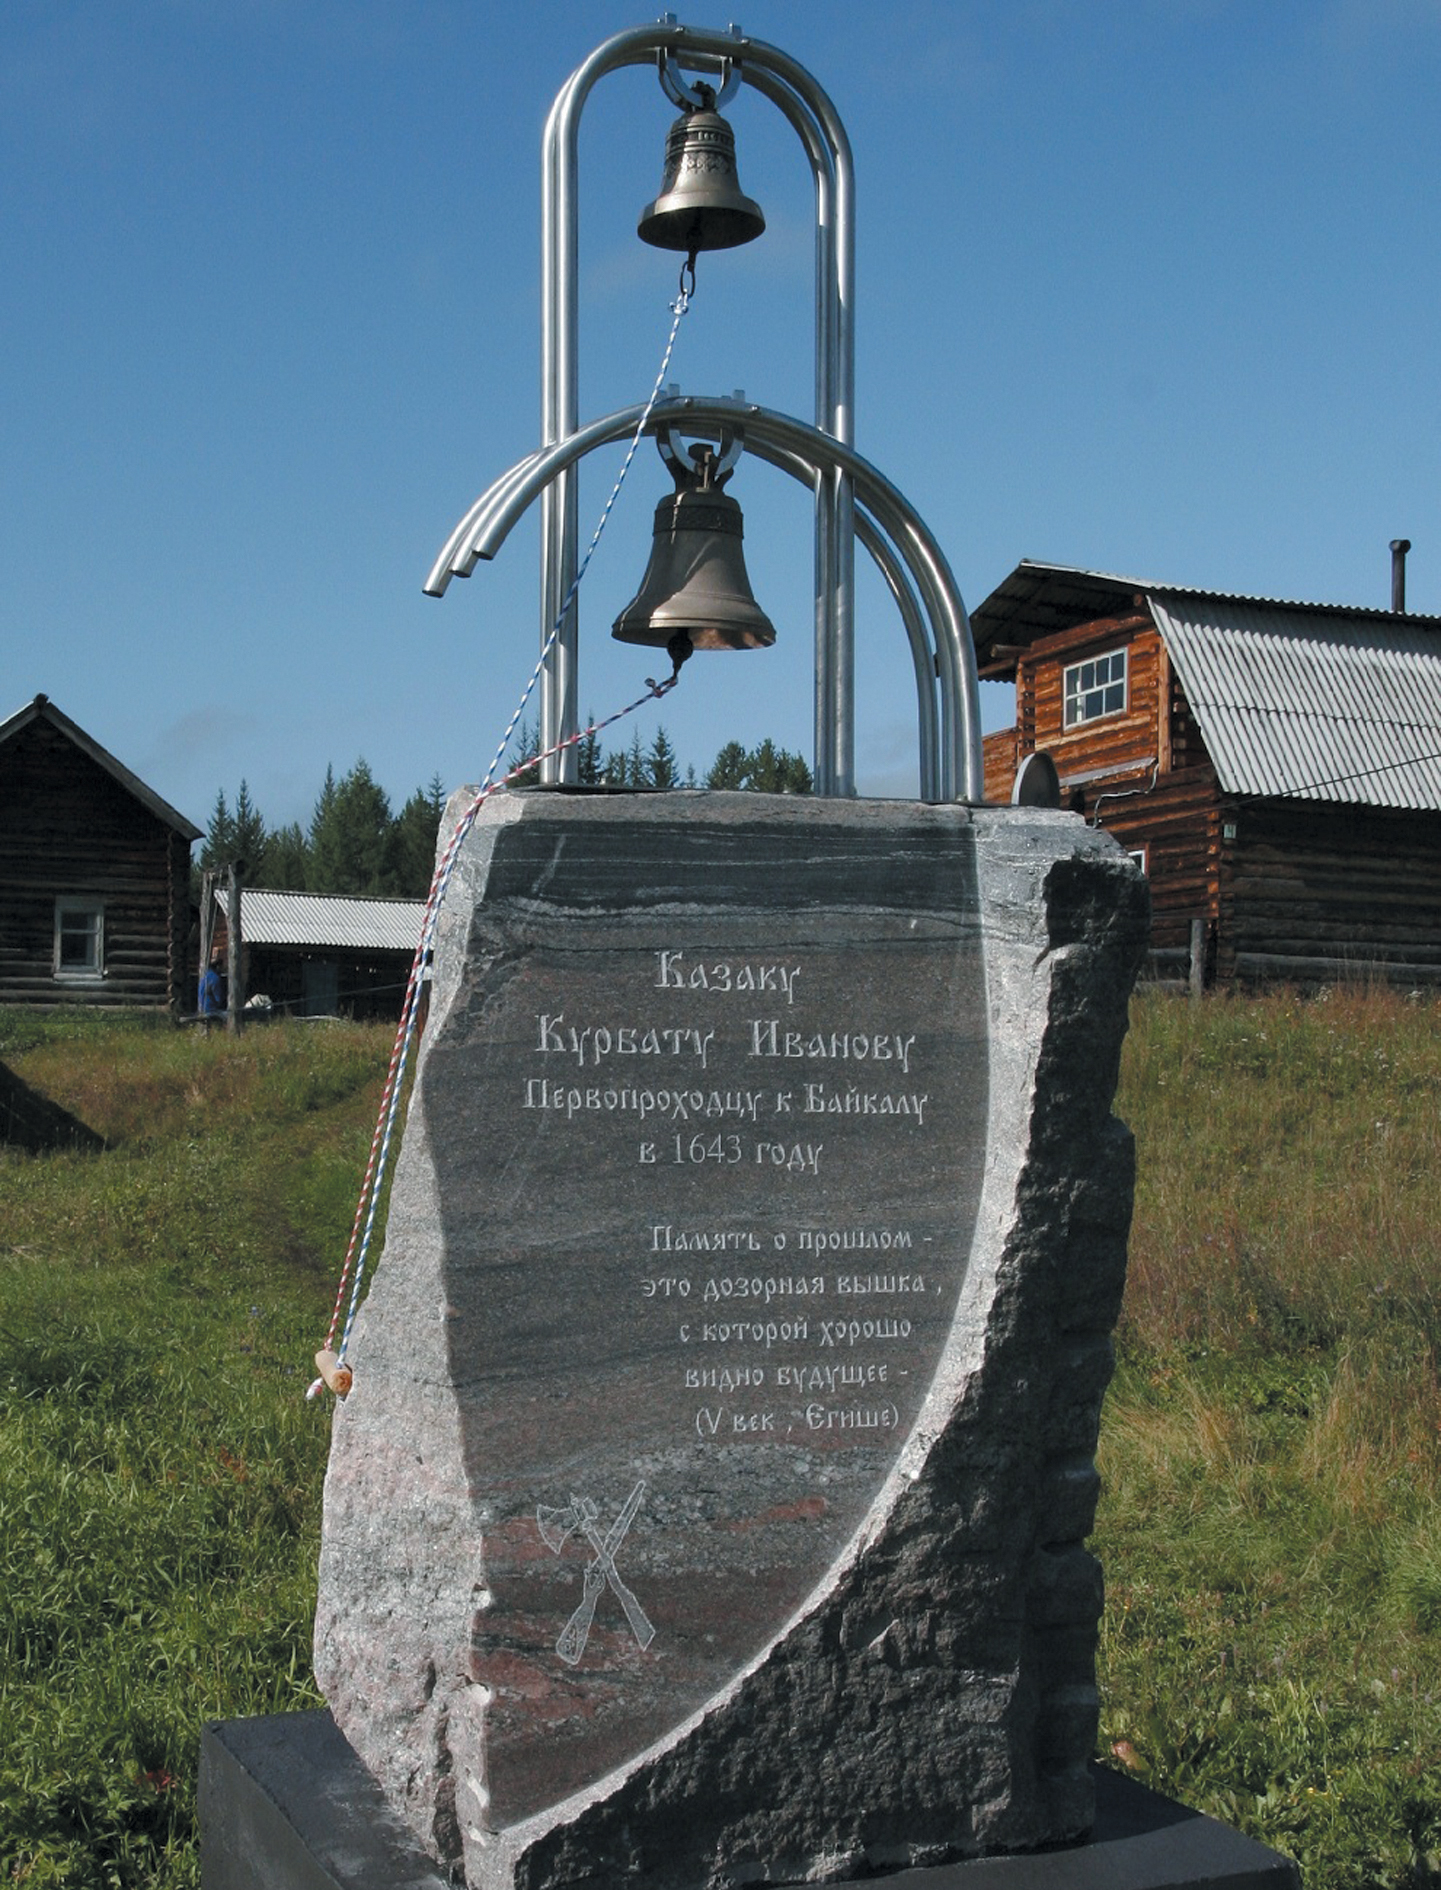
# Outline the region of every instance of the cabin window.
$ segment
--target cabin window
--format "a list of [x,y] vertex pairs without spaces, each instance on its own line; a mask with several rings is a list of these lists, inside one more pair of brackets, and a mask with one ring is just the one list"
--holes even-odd
[[1148,873],[1147,850],[1146,846],[1127,849],[1128,856],[1143,874]]
[[57,979],[80,981],[99,979],[104,973],[104,907],[100,901],[64,897],[55,903],[54,971]]
[[1122,648],[1065,668],[1063,681],[1064,725],[1068,729],[1126,709],[1126,650]]

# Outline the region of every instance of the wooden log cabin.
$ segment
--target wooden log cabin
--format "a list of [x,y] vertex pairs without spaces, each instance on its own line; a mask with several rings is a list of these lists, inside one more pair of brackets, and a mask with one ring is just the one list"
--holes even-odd
[[1441,985],[1441,617],[1240,597],[1024,560],[972,615],[981,677],[1015,683],[1015,724],[984,738],[986,798],[1009,802],[1019,764],[1038,750],[1050,755],[1060,778],[1062,803],[1113,834],[1147,872],[1153,900],[1152,969],[1162,977],[1186,977],[1194,938],[1200,938],[1206,983],[1319,985],[1356,977],[1414,986]]
[[201,832],[43,696],[39,696],[0,724],[0,1003],[51,1006],[64,1003],[179,1010],[193,1003],[193,966],[188,965],[190,848]]

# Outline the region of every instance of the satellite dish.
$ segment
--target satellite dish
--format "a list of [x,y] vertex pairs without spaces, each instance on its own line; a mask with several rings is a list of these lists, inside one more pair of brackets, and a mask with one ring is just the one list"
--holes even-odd
[[1036,751],[1026,757],[1016,772],[1011,799],[1012,805],[1058,809],[1060,805],[1060,779],[1054,762],[1047,751]]

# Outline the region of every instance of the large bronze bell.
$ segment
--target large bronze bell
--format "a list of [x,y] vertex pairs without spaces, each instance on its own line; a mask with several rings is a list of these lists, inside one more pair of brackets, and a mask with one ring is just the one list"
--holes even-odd
[[693,462],[666,453],[677,487],[656,506],[651,556],[639,591],[614,622],[613,636],[620,641],[670,650],[679,636],[695,650],[735,650],[770,646],[775,640],[775,628],[756,603],[744,565],[741,506],[720,488],[729,475],[711,448],[703,447]]
[[668,132],[663,176],[658,197],[642,211],[638,226],[639,237],[653,246],[689,254],[738,246],[757,238],[766,228],[761,207],[741,193],[738,180],[733,129],[714,108],[715,94],[711,88],[697,84],[702,106],[685,111]]

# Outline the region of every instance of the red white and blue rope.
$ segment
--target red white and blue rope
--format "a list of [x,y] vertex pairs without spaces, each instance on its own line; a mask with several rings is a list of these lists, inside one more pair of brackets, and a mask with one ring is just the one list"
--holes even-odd
[[[485,801],[495,792],[575,744],[597,734],[671,690],[679,679],[679,669],[662,684],[649,679],[646,693],[619,710],[518,763],[497,780],[496,772],[541,674],[607,524],[664,383],[682,320],[688,311],[690,295],[683,285],[672,308],[673,320],[656,379],[589,544],[480,787],[456,825],[439,860],[431,882],[351,1234],[325,1344],[343,1366],[361,1300],[367,1263],[419,1012],[419,995],[433,947],[435,930],[456,859]],[[317,1397],[324,1381],[318,1378],[308,1387],[307,1398]]]

